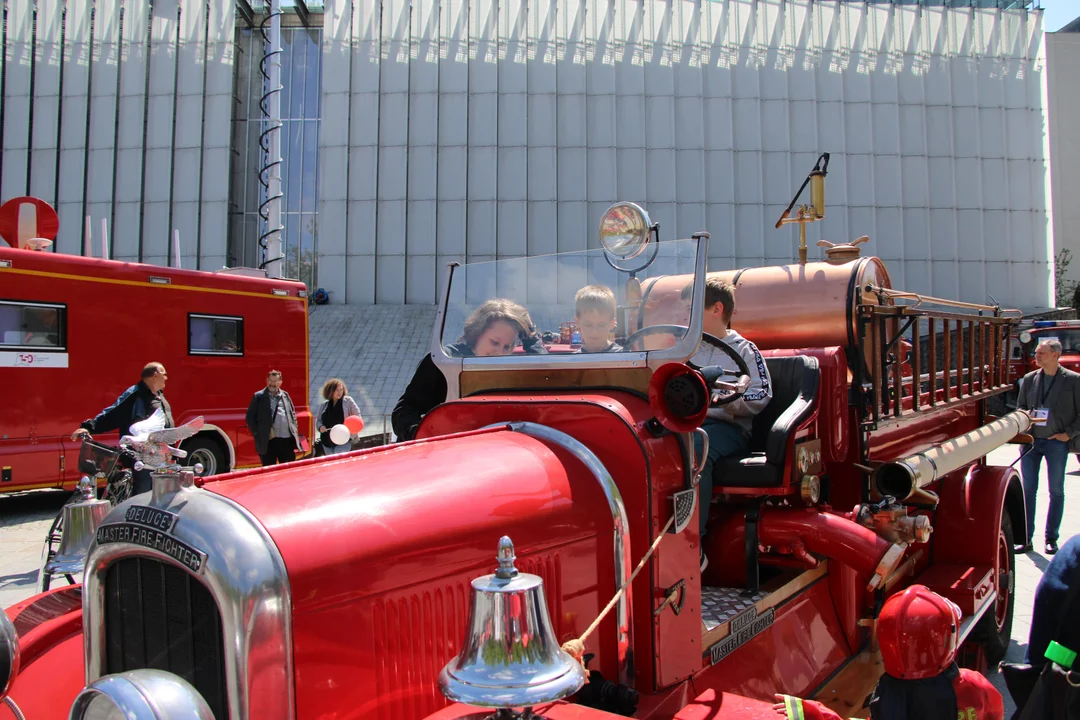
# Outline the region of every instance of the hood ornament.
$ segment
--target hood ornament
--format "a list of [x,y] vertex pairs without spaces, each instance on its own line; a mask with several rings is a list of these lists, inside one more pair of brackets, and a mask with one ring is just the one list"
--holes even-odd
[[198,433],[204,427],[204,418],[200,416],[177,428],[165,428],[166,421],[163,411],[159,408],[148,418],[132,425],[130,429],[133,434],[123,436],[120,441],[121,446],[129,448],[136,456],[135,470],[149,469],[153,472],[179,472],[182,467],[174,462],[174,458],[187,458],[187,452],[170,446]]
[[[509,537],[504,537],[499,540],[497,572],[473,579],[471,602],[465,637],[461,652],[444,667],[438,679],[440,691],[452,701],[499,710],[493,717],[499,719],[535,717],[530,707],[562,699],[577,692],[586,682],[584,667],[561,648],[550,621],[541,577],[519,572],[515,566],[514,547]],[[523,714],[513,714],[513,708],[524,708]]]

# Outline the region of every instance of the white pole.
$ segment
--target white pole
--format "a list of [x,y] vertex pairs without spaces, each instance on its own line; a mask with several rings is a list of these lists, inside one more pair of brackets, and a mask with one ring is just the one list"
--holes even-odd
[[84,249],[83,254],[87,257],[93,257],[92,248],[92,227],[91,216],[87,214],[85,221]]
[[[281,213],[281,182],[282,174],[281,149],[281,129],[275,129],[269,135],[267,164],[273,163],[268,171],[267,182],[267,197],[272,199],[267,208],[267,245],[266,250],[268,263],[266,267],[268,277],[279,278],[283,275],[282,261],[278,259],[282,254]],[[281,85],[281,0],[270,0],[270,27],[268,52],[274,53],[268,67],[268,77],[267,120],[269,127],[280,128],[281,122],[281,94],[279,89]]]
[[174,229],[173,234],[173,252],[175,263],[175,268],[181,269],[180,242],[180,238],[178,229]]
[[103,217],[101,220],[101,232],[102,254],[103,259],[110,259],[107,231],[107,220]]

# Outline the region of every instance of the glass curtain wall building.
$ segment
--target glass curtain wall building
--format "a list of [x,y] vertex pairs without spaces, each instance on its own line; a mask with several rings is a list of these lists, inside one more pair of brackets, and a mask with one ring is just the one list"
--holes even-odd
[[[284,275],[314,286],[316,277],[316,248],[318,227],[319,139],[321,116],[322,15],[309,15],[306,27],[295,13],[282,16],[281,43],[281,127],[282,184],[281,215],[283,227]],[[264,230],[258,210],[265,196],[258,174],[266,161],[260,143],[264,117],[260,105],[265,85],[260,65],[265,53],[263,38],[258,26],[262,16],[256,14],[254,26],[246,27],[238,13],[237,22],[229,220],[228,265],[258,267],[260,260],[259,236]]]

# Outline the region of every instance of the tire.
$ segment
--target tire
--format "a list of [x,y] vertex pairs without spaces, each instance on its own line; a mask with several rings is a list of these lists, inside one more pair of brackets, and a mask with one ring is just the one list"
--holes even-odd
[[202,473],[197,474],[202,477],[230,472],[226,455],[220,442],[207,436],[197,436],[190,439],[182,445],[182,449],[186,450],[189,456],[183,460],[184,467],[190,467],[197,463],[202,463],[204,469]]
[[1004,659],[1010,643],[1013,623],[1015,584],[1014,536],[1010,514],[1003,509],[994,569],[997,579],[995,585],[996,597],[992,608],[988,610],[972,630],[969,641],[982,646],[989,666],[993,667]]

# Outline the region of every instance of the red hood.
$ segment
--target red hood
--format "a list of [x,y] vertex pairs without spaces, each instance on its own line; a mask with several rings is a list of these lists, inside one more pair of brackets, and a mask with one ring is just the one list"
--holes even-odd
[[596,523],[581,502],[583,480],[571,481],[576,462],[567,467],[545,444],[520,433],[498,430],[403,444],[298,464],[268,473],[253,471],[205,488],[234,500],[249,510],[264,526],[281,553],[288,572],[296,614],[429,580],[437,566],[439,575],[470,570],[493,572],[498,538],[509,532],[520,554],[597,532]]

